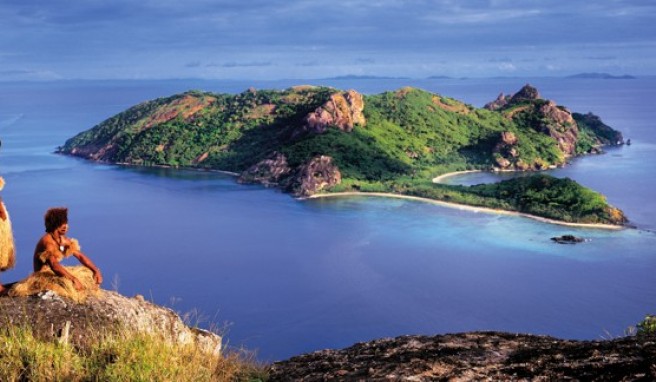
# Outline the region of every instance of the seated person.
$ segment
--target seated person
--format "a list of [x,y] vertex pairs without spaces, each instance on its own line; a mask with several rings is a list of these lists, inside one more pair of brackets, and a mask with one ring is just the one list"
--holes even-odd
[[[45,215],[45,221],[46,233],[37,243],[34,254],[34,273],[24,280],[15,284],[9,292],[10,295],[19,296],[31,295],[46,290],[51,290],[62,296],[68,297],[79,302],[84,301],[89,293],[96,292],[103,280],[101,272],[89,258],[81,252],[79,244],[75,239],[65,237],[68,230],[67,208],[50,208]],[[83,266],[69,267],[61,266],[60,261],[71,255],[78,259]]]

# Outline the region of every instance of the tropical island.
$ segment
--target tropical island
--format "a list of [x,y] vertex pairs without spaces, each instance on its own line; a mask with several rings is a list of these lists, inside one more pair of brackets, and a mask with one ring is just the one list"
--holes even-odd
[[574,113],[550,100],[542,99],[534,87],[527,85],[513,95],[501,95],[481,109],[451,98],[410,87],[374,95],[363,95],[354,90],[343,91],[328,87],[298,86],[283,90],[248,90],[237,95],[192,91],[141,103],[68,140],[57,152],[107,163],[228,171],[237,174],[240,182],[274,186],[299,197],[360,193],[413,197],[495,210],[510,211],[568,223],[620,226],[628,222],[622,211],[608,204],[604,196],[569,179],[560,179],[540,173],[492,184],[469,186],[449,185],[433,182],[436,176],[459,171],[537,171],[563,166],[573,157],[601,152],[603,146],[624,144],[622,134],[603,123],[597,115]]

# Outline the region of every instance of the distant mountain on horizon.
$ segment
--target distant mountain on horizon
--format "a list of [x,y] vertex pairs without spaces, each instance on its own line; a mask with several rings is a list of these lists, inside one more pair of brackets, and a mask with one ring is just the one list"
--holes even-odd
[[636,77],[628,74],[618,76],[607,73],[589,72],[591,73],[581,73],[573,75],[567,76],[564,78],[579,79],[636,79]]
[[351,74],[347,75],[323,78],[321,79],[326,80],[369,80],[373,79],[398,80],[408,80],[412,78],[406,77],[400,76],[396,77],[392,76],[387,76],[365,75],[356,75]]
[[443,75],[435,75],[425,78],[428,79],[454,79],[454,77],[447,76]]

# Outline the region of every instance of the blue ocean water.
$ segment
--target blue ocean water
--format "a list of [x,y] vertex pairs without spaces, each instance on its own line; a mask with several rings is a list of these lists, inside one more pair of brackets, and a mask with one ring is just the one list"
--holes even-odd
[[[578,112],[593,111],[633,141],[633,145],[609,150],[606,154],[577,159],[554,174],[574,179],[605,194],[611,203],[623,209],[638,229],[611,231],[563,227],[523,218],[471,212],[411,201],[368,197],[334,198],[300,201],[275,190],[237,184],[232,177],[218,173],[102,165],[51,153],[67,139],[138,102],[191,89],[236,93],[252,86],[260,88],[284,88],[298,81],[261,82],[219,81],[111,81],[107,82],[0,83],[0,173],[8,183],[2,195],[12,217],[18,250],[18,267],[0,275],[3,283],[18,280],[30,273],[32,250],[43,230],[42,215],[50,206],[67,205],[70,209],[71,236],[79,238],[84,251],[103,269],[106,287],[128,295],[138,294],[183,313],[193,312],[191,320],[203,326],[223,328],[228,345],[256,350],[261,360],[275,360],[318,349],[344,347],[358,341],[404,334],[431,334],[475,330],[503,330],[591,340],[617,335],[656,309],[656,204],[651,200],[656,183],[656,135],[651,124],[656,115],[649,101],[656,97],[656,78],[646,78],[633,81],[530,79],[543,95]],[[515,79],[471,80],[331,80],[321,82],[340,88],[353,88],[370,93],[413,85],[481,106],[502,91],[514,92],[528,81]],[[548,238],[569,233],[591,240],[575,246],[553,244]],[[474,183],[491,181],[490,174],[476,174],[452,181]]]

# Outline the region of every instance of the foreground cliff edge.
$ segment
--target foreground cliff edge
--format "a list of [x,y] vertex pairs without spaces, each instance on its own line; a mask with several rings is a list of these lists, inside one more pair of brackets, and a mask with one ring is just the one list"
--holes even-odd
[[145,301],[140,295],[130,299],[115,292],[100,289],[98,295],[90,295],[84,303],[79,303],[50,291],[42,292],[35,295],[24,297],[0,296],[0,328],[10,324],[30,328],[34,334],[44,339],[60,338],[65,335],[66,341],[75,346],[82,346],[87,343],[101,340],[106,337],[142,334],[158,336],[171,345],[191,345],[206,353],[221,355],[222,337],[209,331],[188,326],[173,310]]
[[574,113],[550,100],[542,99],[535,88],[527,85],[512,96],[501,95],[481,110],[451,98],[413,88],[366,96],[353,90],[343,91],[325,87],[299,86],[281,91],[252,89],[237,95],[207,93],[194,91],[146,102],[133,107],[68,140],[57,152],[102,162],[135,165],[185,167],[228,171],[239,174],[239,181],[278,187],[297,196],[306,197],[323,193],[352,192],[392,193],[500,210],[513,211],[571,223],[623,225],[628,221],[622,211],[609,205],[603,196],[569,179],[556,179],[546,175],[509,180],[498,184],[467,187],[432,183],[434,177],[448,172],[468,170],[501,171],[538,171],[565,165],[571,157],[602,152],[603,146],[624,144],[622,134],[606,125],[596,115]]
[[[99,295],[90,297],[81,305],[51,292],[45,292],[29,297],[0,297],[0,358],[3,362],[0,374],[1,380],[108,380],[244,381],[409,380],[416,381],[447,380],[598,380],[647,381],[656,379],[656,317],[650,315],[639,326],[637,335],[602,341],[572,341],[543,336],[497,332],[473,332],[432,336],[405,336],[372,340],[339,350],[323,350],[291,358],[268,366],[221,363],[222,341],[218,335],[184,325],[179,316],[170,310],[145,301],[141,297],[128,298],[114,292],[104,291]],[[112,339],[117,337],[124,339],[117,345]]]
[[434,336],[407,336],[383,339],[357,344],[341,350],[324,350],[296,357],[275,364],[271,367],[270,381],[281,381],[299,380],[306,381],[424,381],[445,380],[454,381],[511,380],[533,380],[638,381],[656,381],[656,337],[651,334],[605,341],[576,341],[557,339],[552,337],[494,332],[473,332]]

